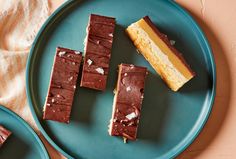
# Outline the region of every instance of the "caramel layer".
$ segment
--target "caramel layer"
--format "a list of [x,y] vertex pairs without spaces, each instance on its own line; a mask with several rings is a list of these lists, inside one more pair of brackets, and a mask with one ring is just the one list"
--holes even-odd
[[189,79],[193,77],[192,73],[191,72],[179,58],[176,54],[172,52],[172,51],[167,45],[153,30],[144,19],[142,19],[137,22],[137,23],[148,35],[155,44],[161,49],[163,53],[167,55],[169,59],[175,67],[176,68],[177,68],[182,75],[184,75],[185,78]]

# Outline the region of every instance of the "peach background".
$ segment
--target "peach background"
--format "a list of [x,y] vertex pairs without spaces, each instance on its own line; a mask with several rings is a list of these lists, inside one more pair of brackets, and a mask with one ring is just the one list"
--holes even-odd
[[[232,152],[236,150],[236,91],[235,79],[236,80],[236,51],[236,0],[176,0],[177,3],[186,8],[203,29],[211,44],[216,63],[217,71],[217,90],[216,97],[212,112],[206,125],[196,140],[182,154],[177,157],[179,159],[188,159],[192,158],[207,159],[231,159],[236,158],[236,153]],[[0,104],[1,104],[13,110],[21,116],[33,126],[37,130],[36,126],[31,115],[26,101],[25,90],[25,66],[30,46],[34,38],[44,19],[38,23],[36,28],[30,27],[29,14],[31,19],[37,19],[39,14],[35,14],[35,11],[40,12],[44,7],[45,11],[42,16],[48,17],[59,5],[63,3],[63,0],[0,0],[0,90],[6,90],[0,92]],[[52,159],[62,159],[64,157],[51,147],[38,132],[40,136],[44,141]],[[23,37],[21,33],[22,30],[28,32],[30,36],[27,38]],[[13,19],[14,25],[4,25],[9,23],[9,19]],[[10,91],[13,85],[17,86],[14,92]],[[31,9],[25,7],[31,2]],[[14,19],[22,18],[16,24]],[[17,41],[11,39],[18,39],[22,39]],[[19,103],[16,99],[22,102]],[[23,12],[28,14],[21,14]],[[23,29],[27,27],[29,29]]]

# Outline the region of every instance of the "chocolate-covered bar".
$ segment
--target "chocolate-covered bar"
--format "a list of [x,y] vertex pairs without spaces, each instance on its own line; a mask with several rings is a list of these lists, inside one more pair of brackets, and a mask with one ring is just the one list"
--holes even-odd
[[109,69],[109,64],[111,56],[111,52],[113,40],[113,36],[115,25],[115,18],[108,17],[97,15],[91,14],[87,28],[87,35],[85,39],[85,55],[83,67],[81,83],[80,86],[98,90],[105,90],[106,86],[107,77]]
[[135,140],[137,135],[137,130],[140,117],[141,106],[143,101],[145,78],[147,74],[147,69],[144,67],[136,66],[128,64],[121,64],[119,66],[118,79],[116,88],[114,91],[115,94],[113,104],[113,108],[112,117],[110,121],[109,130],[109,134],[113,136],[123,136],[125,143],[127,139],[131,140]]
[[148,16],[145,17],[134,23],[129,26],[126,30],[129,36],[139,51],[151,65],[173,91],[177,91],[186,83],[196,75],[191,69],[184,59],[181,53],[176,49],[172,46],[174,41],[170,42],[166,35],[162,34],[157,28]]
[[0,124],[0,148],[2,146],[7,139],[11,134],[11,132],[2,126]]
[[52,120],[65,123],[69,123],[69,121],[72,105],[75,90],[80,66],[82,58],[82,56],[81,52],[64,48],[58,47],[56,50],[56,54],[54,60],[54,65],[52,71],[50,84],[47,97],[46,98],[44,109],[43,119],[48,120]]

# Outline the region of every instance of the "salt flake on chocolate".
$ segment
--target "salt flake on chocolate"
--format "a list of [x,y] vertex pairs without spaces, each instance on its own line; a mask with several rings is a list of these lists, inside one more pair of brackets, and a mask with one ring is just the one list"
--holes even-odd
[[81,52],[80,51],[76,51],[73,53],[77,54],[81,54]]
[[61,51],[61,53],[60,51],[58,55],[61,57],[67,53],[65,51]]
[[170,40],[170,43],[172,46],[175,45],[176,41],[172,40]]
[[89,66],[94,62],[90,59],[88,59],[87,62]]
[[135,68],[134,67],[134,65],[132,64],[130,64],[131,69]]
[[126,89],[127,92],[131,91],[131,87],[129,85]]
[[132,119],[137,117],[137,114],[133,112],[127,115],[126,116],[127,119],[132,120]]
[[98,73],[104,75],[104,69],[99,67],[95,69]]

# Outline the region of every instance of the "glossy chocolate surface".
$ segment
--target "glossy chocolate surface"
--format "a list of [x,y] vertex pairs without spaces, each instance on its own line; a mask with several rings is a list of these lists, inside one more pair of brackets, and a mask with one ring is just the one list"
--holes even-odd
[[52,120],[60,122],[69,123],[70,114],[75,90],[80,66],[82,59],[82,55],[81,53],[77,51],[64,48],[58,47],[56,51],[56,55],[54,60],[54,64],[52,72],[50,84],[48,93],[45,104],[45,108],[44,112],[43,119],[50,120]]
[[143,99],[144,95],[144,90],[145,78],[147,74],[147,70],[145,67],[141,67],[128,64],[121,64],[119,67],[119,72],[118,76],[117,87],[115,91],[116,96],[114,97],[116,98],[113,106],[114,108],[113,116],[111,120],[111,125],[110,135],[119,136],[123,136],[123,137],[131,140],[135,140],[137,135],[137,130],[140,117],[140,113]]
[[85,40],[85,56],[82,75],[81,84],[79,84],[83,87],[85,87],[98,90],[105,90],[106,86],[107,77],[109,69],[109,64],[111,56],[111,52],[113,40],[113,35],[115,27],[115,18],[108,17],[97,15],[91,14],[90,17],[87,29],[87,36]]

